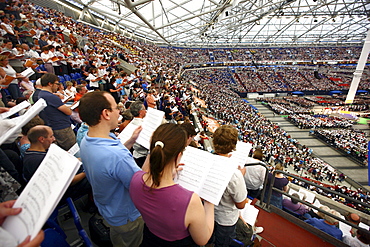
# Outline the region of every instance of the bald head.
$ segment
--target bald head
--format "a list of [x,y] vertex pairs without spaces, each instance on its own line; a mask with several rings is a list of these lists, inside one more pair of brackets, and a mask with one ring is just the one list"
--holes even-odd
[[358,225],[360,222],[360,216],[354,213],[348,213],[346,216],[346,220],[347,220],[352,223]]
[[43,125],[38,125],[36,126],[31,128],[28,132],[27,136],[31,144],[31,148],[36,148],[34,147],[41,148],[47,150],[50,146],[55,140],[52,129],[50,127]]
[[29,130],[29,131],[27,135],[28,139],[30,140],[31,144],[36,143],[38,142],[38,138],[42,136],[43,137],[47,137],[49,131],[52,131],[50,127],[43,125],[38,125],[33,127]]

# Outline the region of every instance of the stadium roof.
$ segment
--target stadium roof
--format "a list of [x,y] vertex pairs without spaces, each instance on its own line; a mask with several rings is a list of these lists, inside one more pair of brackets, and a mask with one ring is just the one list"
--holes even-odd
[[[104,26],[108,23],[115,26],[115,30],[123,30],[129,35],[134,35],[161,45],[200,47],[212,47],[277,46],[358,45],[362,44],[369,26],[370,10],[370,0],[364,0],[214,0],[66,0],[62,1],[72,3],[81,10],[80,20],[84,20],[85,16],[95,15],[99,20],[94,22],[98,25]],[[54,0],[59,3],[63,0]]]

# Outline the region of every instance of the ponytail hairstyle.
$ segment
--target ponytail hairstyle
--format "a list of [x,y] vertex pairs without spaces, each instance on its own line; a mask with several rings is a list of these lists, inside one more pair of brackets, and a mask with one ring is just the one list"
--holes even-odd
[[176,124],[168,123],[159,126],[154,132],[151,140],[150,149],[150,176],[153,182],[151,187],[158,187],[160,183],[162,174],[165,168],[169,163],[172,159],[176,158],[179,153],[183,152],[186,146],[186,141],[187,139],[186,132],[180,127]]

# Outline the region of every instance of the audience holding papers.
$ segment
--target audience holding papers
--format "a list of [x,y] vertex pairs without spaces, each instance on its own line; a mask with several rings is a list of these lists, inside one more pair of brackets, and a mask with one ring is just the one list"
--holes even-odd
[[118,125],[119,110],[117,108],[117,104],[111,94],[103,91],[85,94],[80,101],[79,111],[81,119],[89,126],[88,132],[82,140],[80,147],[81,159],[88,179],[92,187],[95,204],[98,208],[100,213],[109,224],[111,240],[114,246],[138,246],[142,240],[142,234],[144,223],[139,212],[135,207],[129,195],[129,186],[133,175],[140,169],[135,162],[129,150],[135,142],[142,128],[138,127],[130,139],[123,145],[120,141],[110,130],[115,129]]
[[214,205],[205,200],[203,206],[200,198],[197,194],[190,191],[175,183],[173,179],[180,162],[182,154],[187,144],[187,135],[178,125],[168,123],[160,126],[153,134],[151,139],[149,161],[146,167],[142,167],[148,172],[142,171],[135,173],[131,181],[130,188],[130,195],[135,205],[142,215],[145,223],[144,229],[142,246],[190,246],[205,245],[208,241],[212,234],[214,225]]
[[[247,201],[247,191],[243,175],[245,173],[245,169],[239,167],[239,169],[235,169],[234,173],[231,178],[222,196],[220,203],[215,208],[215,221],[214,242],[216,247],[221,246],[226,247],[230,245],[233,238],[235,238],[235,229],[237,221],[239,217],[239,209],[243,209]],[[213,142],[215,154],[226,157],[230,157],[230,153],[235,150],[238,138],[238,132],[233,126],[225,125],[218,128],[213,135]],[[225,166],[231,165],[226,163]]]
[[[265,168],[261,165],[242,167],[251,162],[276,163],[275,170],[283,170],[288,165],[317,174],[314,170],[326,175],[323,179],[333,182],[340,179],[337,172],[322,161],[311,156],[309,148],[301,146],[284,131],[243,102],[235,92],[249,90],[275,91],[284,88],[291,89],[294,85],[298,89],[336,89],[339,85],[325,77],[326,84],[316,80],[305,71],[298,72],[288,69],[273,71],[268,69],[258,72],[241,69],[240,75],[244,75],[240,84],[231,84],[227,70],[186,71],[181,78],[177,76],[179,64],[196,59],[203,62],[209,61],[209,52],[197,49],[180,49],[185,55],[179,56],[175,48],[168,49],[136,41],[111,32],[102,32],[76,21],[55,10],[39,7],[23,1],[9,2],[30,26],[33,39],[4,35],[12,40],[0,47],[3,74],[0,106],[13,107],[10,114],[0,115],[0,145],[0,178],[0,198],[2,202],[17,198],[25,183],[22,177],[32,181],[32,174],[40,174],[41,161],[47,156],[55,135],[57,145],[68,151],[79,140],[81,158],[87,179],[91,184],[94,201],[100,213],[110,226],[111,241],[115,246],[195,246],[213,242],[217,246],[228,246],[235,237],[235,230],[241,209],[245,207],[253,212],[252,228],[258,213],[253,206],[247,203],[247,194],[258,199],[265,177]],[[5,52],[13,53],[12,44],[31,42],[33,64],[43,64],[34,69],[28,68],[27,78],[39,79],[26,95],[32,94],[28,102],[14,106],[21,95],[18,79],[29,80],[15,72],[26,70],[21,57],[17,58],[17,68],[8,65],[8,59],[13,58]],[[274,49],[260,49],[249,56],[238,50],[233,53],[234,59],[276,59],[292,59]],[[288,208],[301,214],[308,210],[304,205],[288,199],[282,200],[281,194],[273,191],[271,201],[274,206]],[[342,236],[335,227],[336,221],[322,214],[323,220],[314,219],[308,222],[341,240]],[[213,138],[214,154],[191,147],[199,129],[204,131],[200,137],[206,140],[206,134]],[[352,237],[343,233],[345,242],[358,246],[368,246],[369,240],[368,233],[361,230],[353,231]],[[302,48],[293,48],[292,56],[312,59],[317,50],[326,58],[331,57],[319,48],[308,48],[309,54]],[[239,159],[234,151],[239,139],[251,146],[244,152],[245,158],[253,145],[253,159]],[[273,104],[277,110],[306,112],[307,100],[287,99],[290,103],[294,101],[299,107],[290,107]],[[6,216],[20,213],[19,209],[10,210],[14,202],[0,203],[1,225]],[[287,191],[288,180],[280,173],[276,173],[274,187]],[[23,246],[38,246],[44,237],[38,230],[31,239],[27,238]],[[78,103],[70,108],[56,95],[57,91]],[[348,54],[345,48],[333,48],[335,58],[346,58]],[[121,60],[135,66],[135,71],[125,73],[120,65]],[[13,233],[7,233],[0,228],[1,240],[10,239]],[[367,202],[369,193],[360,191],[355,195]],[[70,125],[83,122],[76,136]],[[32,126],[43,124],[33,120],[38,113],[47,126]],[[222,52],[215,51],[216,60],[223,60]],[[21,141],[14,141],[24,125]],[[70,157],[65,151],[59,150],[59,157]],[[40,156],[38,162],[28,156],[36,153]],[[192,113],[198,117],[202,125],[195,128],[196,120]],[[72,181],[75,174],[73,167],[67,181]],[[17,246],[23,239],[15,243],[10,242],[4,246]],[[251,82],[259,81],[257,88],[250,88]],[[222,127],[214,126],[206,119],[212,119]],[[35,136],[34,132],[39,129],[47,133]],[[121,114],[125,111],[127,116],[120,125]],[[85,189],[75,189],[75,193],[86,194]],[[78,169],[79,164],[72,156],[71,160]],[[64,34],[54,31],[63,26]],[[70,44],[64,41],[64,36],[70,37]],[[353,52],[357,54],[361,50],[354,47]],[[2,17],[5,24],[12,20]],[[59,202],[65,191],[54,201]],[[0,107],[0,113],[10,109]],[[54,160],[53,166],[63,165]],[[39,16],[36,23],[31,16]],[[242,211],[242,218],[249,218]],[[25,151],[26,155],[24,159],[20,155]],[[75,177],[84,176],[84,171]],[[273,174],[268,175],[271,183]],[[365,81],[361,86],[369,85]],[[65,182],[66,189],[70,182]],[[21,148],[19,153],[17,142]]]

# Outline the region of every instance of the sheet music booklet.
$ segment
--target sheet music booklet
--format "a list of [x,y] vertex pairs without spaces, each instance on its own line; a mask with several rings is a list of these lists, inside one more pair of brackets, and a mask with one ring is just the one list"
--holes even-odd
[[[160,125],[161,125],[164,114],[164,112],[149,107],[146,116],[143,120],[142,126],[143,128],[139,136],[136,141],[138,143],[144,147],[149,150],[150,148],[150,140],[153,133],[158,127]],[[129,140],[132,135],[134,131],[138,126],[130,122],[120,134],[118,137],[120,140],[123,145],[127,140]]]
[[250,199],[247,204],[246,203],[244,208],[240,210],[240,214],[244,221],[248,223],[249,225],[254,226],[258,216],[259,210],[260,209],[258,209],[252,205],[251,204],[252,201]]
[[16,118],[12,118],[15,120],[16,124],[13,128],[9,129],[5,134],[0,137],[0,145],[2,144],[11,136],[22,127],[27,123],[34,117],[42,110],[47,106],[47,104],[45,100],[41,98],[30,108],[27,110],[25,114]]
[[80,164],[79,160],[53,143],[49,149],[44,159],[35,173],[19,197],[14,205],[15,208],[21,207],[23,211],[19,214],[14,216],[8,216],[2,226],[6,230],[13,235],[18,242],[19,243],[23,242],[27,236],[31,235],[32,240],[38,233],[57,205],[69,186],[77,171]]
[[1,113],[0,116],[0,120],[7,118],[17,113],[23,109],[29,107],[31,105],[28,101],[24,101],[19,104],[14,106],[15,107],[10,108],[8,112]]
[[180,162],[185,164],[182,171],[181,170],[175,182],[179,184],[183,187],[198,194],[202,198],[210,202],[215,205],[218,205],[225,190],[232,176],[238,167],[238,164],[230,158],[209,153],[209,152],[188,146],[184,152]]
[[244,167],[244,166],[247,162],[249,157],[248,156],[250,151],[252,147],[252,145],[253,144],[240,141],[238,141],[236,146],[236,150],[231,153],[232,155],[230,158],[234,160],[240,167]]

